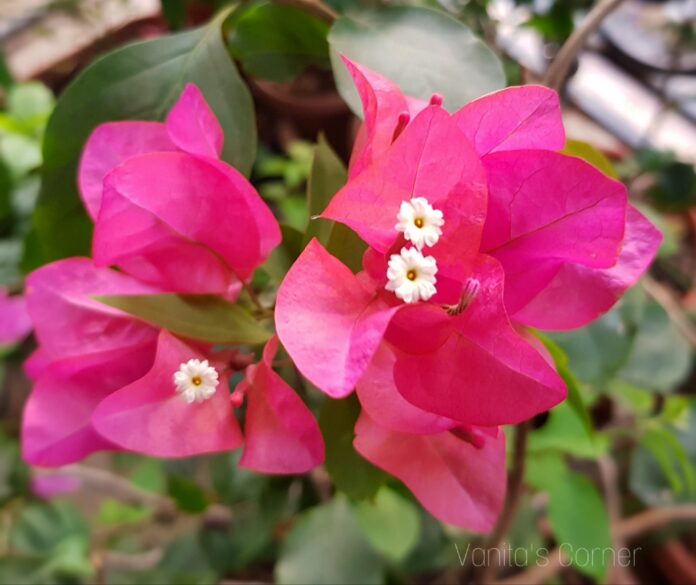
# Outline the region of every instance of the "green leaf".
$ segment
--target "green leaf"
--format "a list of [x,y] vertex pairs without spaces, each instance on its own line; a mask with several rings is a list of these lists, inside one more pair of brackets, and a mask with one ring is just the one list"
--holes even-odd
[[555,407],[550,413],[548,420],[541,428],[532,432],[529,441],[529,451],[537,451],[549,449],[571,454],[583,458],[595,459],[605,453],[608,447],[608,441],[605,436],[594,433],[590,436],[582,420],[567,401]]
[[285,225],[281,225],[282,239],[282,243],[272,251],[262,268],[275,283],[280,283],[302,250],[303,246],[302,244],[303,234],[293,227]]
[[568,357],[558,345],[549,338],[537,332],[533,332],[542,342],[553,358],[557,371],[564,381],[568,390],[568,403],[573,410],[580,419],[587,433],[588,437],[593,438],[594,430],[589,412],[585,403],[579,386],[574,376],[568,366]]
[[42,129],[54,106],[54,98],[52,93],[47,87],[40,83],[35,82],[14,85],[8,94],[8,112],[10,116],[20,123],[30,132]]
[[539,451],[527,450],[525,467],[526,465],[525,481],[534,488],[543,491],[550,491],[558,482],[562,481],[568,472],[564,457],[560,452],[551,450],[545,450]]
[[187,477],[176,475],[171,475],[168,479],[168,494],[174,499],[181,510],[191,513],[199,513],[207,508],[209,503],[207,496],[201,487],[193,480]]
[[42,566],[39,571],[43,576],[57,574],[75,577],[89,577],[92,572],[92,566],[89,560],[89,533],[86,525],[75,508],[67,503],[56,503],[52,504],[33,504],[24,508],[10,535],[10,541],[14,550],[24,554],[39,557],[37,564]]
[[665,310],[656,301],[650,300],[646,303],[641,319],[637,325],[637,331],[629,357],[618,373],[618,377],[630,383],[661,392],[669,392],[675,389],[689,373],[691,366],[691,351],[688,343],[674,326]]
[[236,25],[229,38],[230,49],[235,58],[240,61],[246,73],[254,77],[282,83],[291,81],[311,66],[328,68],[330,64],[327,44],[328,25],[305,11],[293,7],[265,2],[247,9],[238,20]]
[[567,140],[566,144],[562,152],[568,155],[580,158],[591,164],[608,176],[615,179],[619,179],[618,173],[609,159],[600,151],[589,143],[575,140]]
[[271,336],[270,332],[261,325],[248,310],[237,304],[232,304],[218,297],[206,295],[187,295],[164,294],[160,295],[101,296],[95,298],[100,302],[123,311],[140,319],[184,337],[218,344],[244,344],[255,345],[265,343]]
[[345,498],[339,495],[329,502],[309,510],[298,519],[282,548],[278,562],[275,568],[275,579],[278,584],[335,585],[343,584],[350,585],[358,583],[366,585],[383,583],[383,561],[372,549],[360,529],[350,506]]
[[361,115],[362,108],[352,80],[339,56],[339,52],[391,79],[407,94],[428,101],[434,92],[444,96],[444,104],[451,112],[476,98],[505,86],[505,77],[501,63],[494,53],[463,24],[439,11],[414,7],[391,7],[381,9],[364,9],[339,18],[329,33],[333,71],[339,93],[355,113]]
[[41,197],[34,217],[32,254],[25,258],[24,267],[28,270],[46,262],[68,256],[88,254],[90,247],[91,225],[79,199],[76,181],[78,161],[85,142],[94,128],[102,122],[124,120],[163,120],[187,83],[194,83],[200,88],[221,123],[226,135],[222,158],[245,174],[250,171],[256,151],[256,134],[255,117],[251,97],[228,53],[222,38],[221,25],[229,11],[225,11],[204,27],[123,47],[98,59],[82,72],[62,93],[46,128],[43,152],[44,163]]
[[654,506],[693,502],[696,494],[696,400],[692,399],[688,401],[688,408],[671,426],[654,426],[645,435],[633,455],[631,464],[629,485],[634,493],[647,505]]
[[413,503],[387,487],[382,487],[373,500],[365,500],[355,504],[355,513],[360,527],[373,548],[392,561],[397,562],[404,560],[417,544],[420,536],[420,517],[417,509]]
[[310,222],[305,234],[305,245],[315,236],[323,246],[328,246],[335,223],[329,220],[317,218],[324,211],[333,197],[347,181],[347,170],[342,161],[327,142],[324,136],[320,135],[314,151],[314,156],[307,187],[307,199],[310,218]]
[[610,532],[608,512],[600,494],[594,485],[584,476],[575,472],[570,472],[562,480],[555,483],[550,491],[549,518],[557,543],[568,556],[577,570],[599,581],[605,578],[611,558],[610,552],[612,544]]
[[323,404],[320,412],[319,423],[324,438],[326,451],[325,466],[337,489],[342,491],[352,498],[359,500],[374,497],[385,478],[385,474],[360,456],[353,447],[354,427],[360,413],[360,406],[355,394],[342,400],[326,400]]

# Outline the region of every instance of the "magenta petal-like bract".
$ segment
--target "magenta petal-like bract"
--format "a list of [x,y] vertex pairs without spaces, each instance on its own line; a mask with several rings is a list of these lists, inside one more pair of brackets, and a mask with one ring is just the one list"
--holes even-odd
[[549,283],[533,300],[514,315],[515,320],[530,326],[548,330],[563,330],[582,327],[600,316],[611,308],[629,287],[633,286],[648,268],[657,251],[662,240],[662,234],[635,208],[628,206],[626,230],[621,252],[616,265],[606,269],[595,269],[577,264],[564,264]]
[[401,117],[401,124],[407,124],[411,116],[418,112],[409,112],[409,103],[403,93],[393,82],[361,65],[353,62],[343,56],[341,57],[353,79],[362,103],[364,123],[356,140],[350,163],[350,176],[355,177],[388,149],[395,137]]
[[22,456],[30,465],[53,467],[65,465],[79,461],[94,452],[102,450],[113,450],[115,446],[96,432],[91,425],[91,414],[102,399],[116,388],[90,375],[84,376],[84,370],[80,370],[69,376],[60,376],[49,367],[35,384],[24,409],[22,429]]
[[124,449],[156,457],[187,457],[202,453],[217,452],[235,449],[242,445],[242,435],[238,424],[232,412],[224,375],[213,396],[201,403],[188,404],[176,390],[173,377],[180,365],[191,359],[204,359],[198,352],[166,331],[162,331],[159,336],[156,356],[152,368],[141,378],[117,391],[102,401],[93,416],[92,422],[101,435]]
[[[248,279],[269,252],[268,234],[261,235],[254,211],[248,203],[248,182],[239,173],[222,172],[216,165],[184,153],[157,153],[132,158],[106,176],[103,205],[95,228],[93,248],[96,262],[103,265],[118,265],[138,277],[173,292],[224,293],[241,279]],[[262,229],[271,230],[270,239],[277,243],[280,238],[278,225],[265,222]]]
[[443,231],[442,243],[432,253],[441,254],[443,250],[465,254],[470,250],[475,253],[478,246],[486,208],[486,180],[481,163],[446,111],[437,106],[430,106],[421,112],[404,131],[385,155],[342,188],[334,197],[322,216],[345,224],[358,233],[362,239],[381,253],[387,253],[399,236],[395,228],[396,219],[401,203],[415,197],[424,197],[437,209],[442,210],[447,219]]
[[356,426],[354,444],[357,451],[370,462],[398,478],[405,484],[428,511],[443,522],[474,532],[484,533],[491,530],[501,510],[505,493],[506,479],[505,456],[505,435],[499,430],[495,437],[487,437],[481,447],[477,447],[447,431],[431,435],[420,435],[391,432],[372,420],[363,412]]
[[177,151],[163,124],[155,122],[126,121],[107,123],[98,126],[90,136],[85,146],[79,166],[78,179],[79,190],[84,204],[91,218],[96,221],[101,205],[104,178],[111,170],[132,157],[152,152]]
[[[71,358],[95,360],[99,358],[106,364],[113,362],[114,353],[133,347],[154,347],[157,334],[155,329],[119,311],[97,301],[94,297],[105,295],[154,294],[158,291],[128,276],[109,269],[95,267],[91,260],[84,258],[70,258],[47,265],[31,273],[27,278],[26,291],[27,305],[41,349],[43,363]],[[143,361],[151,360],[152,354],[141,350]]]
[[616,263],[624,236],[627,201],[626,188],[580,159],[552,152],[536,150],[495,153],[484,158],[484,162],[489,178],[488,212],[483,235],[482,250],[500,260],[506,274],[505,291],[506,308],[510,314],[516,313],[550,282],[558,268],[566,262],[594,268],[609,268]]
[[395,356],[393,350],[386,344],[382,344],[375,355],[366,373],[358,383],[356,389],[361,404],[363,408],[373,420],[379,421],[380,425],[392,431],[417,434],[430,434],[447,430],[458,425],[455,421],[421,410],[406,400],[397,390],[394,380],[394,372]]
[[[430,353],[412,354],[398,351],[394,372],[397,389],[409,401],[420,408],[470,425],[489,426],[518,423],[551,408],[563,400],[566,395],[565,385],[557,373],[531,345],[515,331],[506,314],[502,299],[504,276],[500,266],[493,258],[482,256],[474,275],[481,283],[480,292],[469,307],[456,319],[456,330],[442,346]],[[415,328],[410,334],[418,335]]]
[[32,324],[29,315],[25,298],[21,296],[12,296],[8,295],[6,290],[0,287],[0,345],[6,345],[18,343],[28,336],[32,329]]
[[511,87],[486,95],[462,107],[454,116],[460,129],[481,156],[494,152],[519,150],[524,149],[561,150],[565,143],[565,133],[562,120],[559,96],[555,91],[541,86],[528,85],[519,87]]
[[275,337],[267,343],[261,363],[248,367],[245,379],[238,389],[245,393],[247,406],[244,427],[245,445],[240,465],[261,473],[280,474],[292,474],[305,473],[324,462],[324,444],[320,430],[311,412],[296,393],[271,367],[277,350],[279,340]]
[[182,93],[178,101],[170,111],[166,120],[166,129],[172,142],[183,151],[202,156],[218,158],[222,150],[224,138],[223,131],[217,119],[204,98],[200,90],[194,84],[188,84]]
[[389,306],[371,291],[367,290],[358,278],[344,265],[324,249],[316,240],[312,240],[291,268],[278,291],[275,315],[277,332],[282,343],[303,375],[319,388],[334,398],[341,398],[351,393],[355,385],[367,368],[382,339],[385,329],[397,308]]

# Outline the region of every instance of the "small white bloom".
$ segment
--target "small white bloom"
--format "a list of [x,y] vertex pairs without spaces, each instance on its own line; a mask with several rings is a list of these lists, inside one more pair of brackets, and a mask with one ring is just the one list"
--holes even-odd
[[407,303],[415,303],[421,300],[427,301],[437,292],[435,288],[437,268],[436,260],[431,256],[424,257],[422,253],[416,249],[403,247],[400,254],[393,254],[389,259],[387,274],[388,282],[385,288]]
[[433,247],[437,242],[442,234],[441,227],[445,224],[442,211],[434,209],[425,197],[414,197],[409,201],[402,201],[397,218],[398,222],[395,227],[398,231],[403,232],[405,239],[411,241],[419,251],[425,246]]
[[176,390],[189,405],[195,402],[201,403],[213,396],[219,383],[218,377],[218,373],[214,367],[210,366],[207,360],[191,359],[188,362],[180,364],[178,371],[174,373],[173,378]]

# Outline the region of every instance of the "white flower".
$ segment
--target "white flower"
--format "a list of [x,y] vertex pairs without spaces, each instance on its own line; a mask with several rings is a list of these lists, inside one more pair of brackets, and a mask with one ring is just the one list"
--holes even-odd
[[201,403],[213,396],[219,383],[218,377],[218,373],[214,367],[210,366],[207,360],[191,359],[188,362],[180,364],[179,369],[173,376],[173,380],[177,391],[188,404],[195,402]]
[[403,232],[405,239],[411,241],[418,250],[422,250],[424,246],[432,247],[437,243],[442,233],[444,222],[442,211],[434,209],[425,197],[418,197],[402,202],[397,217],[398,222],[395,227],[398,231]]
[[392,255],[389,260],[387,274],[388,282],[385,288],[407,303],[415,303],[421,300],[427,301],[437,292],[435,287],[437,270],[436,260],[431,256],[424,257],[422,253],[416,249],[403,247],[400,253]]

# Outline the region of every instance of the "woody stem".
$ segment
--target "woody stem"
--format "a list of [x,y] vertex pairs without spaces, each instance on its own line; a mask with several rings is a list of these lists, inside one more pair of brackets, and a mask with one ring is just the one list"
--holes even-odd
[[[493,531],[490,535],[485,546],[488,552],[486,558],[499,558],[499,554],[494,556],[491,552],[499,549],[513,522],[522,499],[524,483],[526,452],[528,436],[530,428],[530,421],[525,421],[516,426],[514,439],[513,464],[508,483],[507,494],[503,510]],[[477,583],[490,583],[495,580],[498,567],[497,564],[492,563],[483,567],[473,580]]]

